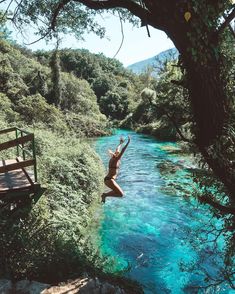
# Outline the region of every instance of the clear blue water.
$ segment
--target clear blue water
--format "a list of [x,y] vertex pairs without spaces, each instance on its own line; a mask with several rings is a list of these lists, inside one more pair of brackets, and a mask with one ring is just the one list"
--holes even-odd
[[[124,275],[138,281],[143,285],[145,293],[235,293],[230,290],[226,289],[226,285],[218,286],[214,292],[200,292],[191,286],[201,286],[205,285],[203,272],[198,269],[202,266],[213,277],[217,275],[217,268],[215,264],[223,265],[219,255],[213,251],[210,243],[201,243],[199,235],[203,236],[203,229],[208,222],[215,222],[209,213],[207,207],[199,205],[195,200],[190,199],[190,192],[193,188],[193,183],[189,175],[184,169],[180,169],[175,173],[167,177],[162,176],[157,165],[167,160],[177,164],[190,165],[186,158],[170,154],[163,148],[171,146],[176,147],[175,143],[161,143],[151,137],[118,129],[114,135],[97,139],[96,148],[106,167],[109,159],[106,152],[108,148],[114,149],[118,142],[120,135],[126,136],[130,134],[132,138],[130,145],[123,157],[119,176],[117,181],[125,192],[124,198],[107,198],[105,205],[103,206],[104,216],[100,231],[102,252],[117,259],[116,269],[121,269],[129,266],[129,270]],[[197,271],[193,270],[182,271],[181,263],[190,264],[194,263],[198,266]],[[168,187],[176,187],[179,182],[184,183],[184,189],[166,189],[166,183]],[[217,245],[223,248],[223,241],[218,238]]]

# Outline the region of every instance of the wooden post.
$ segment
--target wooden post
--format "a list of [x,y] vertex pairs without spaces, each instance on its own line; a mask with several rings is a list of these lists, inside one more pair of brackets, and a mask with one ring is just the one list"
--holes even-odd
[[[15,129],[16,139],[18,139],[18,132],[17,128]],[[19,155],[19,146],[17,144],[17,158]]]
[[34,179],[36,183],[37,181],[37,166],[36,157],[35,144],[35,140],[34,135],[33,133],[32,142],[32,146],[33,158],[35,162],[34,163]]

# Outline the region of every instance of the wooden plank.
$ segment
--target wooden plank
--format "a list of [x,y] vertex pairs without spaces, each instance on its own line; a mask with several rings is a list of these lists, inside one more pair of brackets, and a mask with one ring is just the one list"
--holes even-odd
[[[0,173],[0,200],[6,202],[9,197],[7,196],[13,197],[11,196],[21,197],[28,194],[34,194],[41,190],[41,185],[33,180],[30,171],[25,169],[24,167],[35,164],[35,160],[30,160],[22,161],[22,158],[18,157],[16,159],[0,160],[0,170],[11,169],[11,170],[6,172]],[[14,171],[12,169],[14,166]]]
[[25,175],[21,169],[17,169],[19,170],[10,171],[6,173],[1,173],[0,176],[0,196],[3,192],[4,194],[10,191],[15,190],[28,189],[28,187],[32,187],[31,186],[28,180],[25,176]]
[[11,127],[13,128],[3,129],[5,130],[0,130],[0,134],[4,134],[9,132],[16,131],[16,127]]
[[17,191],[17,192],[22,191],[29,191],[33,192],[34,191],[33,187],[35,186],[32,186],[29,184],[25,185],[19,186],[15,186],[11,188],[0,190],[0,196],[8,195],[8,193],[13,192],[13,193]]
[[[22,170],[18,170],[16,171],[12,171],[8,173],[0,175],[0,200],[4,199],[2,197],[15,195],[16,193],[17,197],[21,192],[23,196],[24,195],[29,192],[31,193],[35,193],[41,189],[41,185],[38,183],[34,183],[32,186],[28,181],[28,180],[25,176],[25,175]],[[5,178],[6,174],[8,177],[8,179]]]
[[[22,167],[22,171],[23,171],[26,177],[30,183],[31,185],[35,185],[34,184],[30,176],[24,167]],[[22,162],[22,158],[18,157],[16,159],[17,162]]]
[[17,159],[10,159],[6,160],[2,159],[1,161],[0,159],[0,167],[3,166],[10,164],[18,162],[15,160]]
[[35,160],[33,159],[29,159],[31,160],[27,160],[19,162],[8,164],[0,167],[0,173],[3,173],[8,172],[14,170],[21,169],[25,167],[34,165],[35,164]]
[[30,134],[28,135],[6,142],[0,144],[0,151],[3,150],[16,146],[20,144],[22,144],[32,140],[34,136],[33,134]]

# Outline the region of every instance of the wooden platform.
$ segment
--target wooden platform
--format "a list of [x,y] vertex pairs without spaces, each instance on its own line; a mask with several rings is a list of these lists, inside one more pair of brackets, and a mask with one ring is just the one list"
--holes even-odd
[[37,168],[35,144],[34,134],[16,127],[11,127],[0,131],[2,141],[0,144],[0,152],[9,149],[15,149],[15,151],[10,154],[16,154],[16,159],[7,158],[0,160],[0,207],[6,207],[8,204],[25,202],[23,201],[30,198],[26,196],[38,197],[43,190],[40,185],[37,181]]
[[[33,177],[33,173],[28,169],[27,171],[25,168],[19,168],[21,169],[10,170],[4,173],[0,173],[0,196],[4,196],[4,195],[17,193],[21,191],[26,193],[30,193],[35,191],[39,189],[40,185],[34,181]],[[4,166],[12,166],[20,162],[16,159],[14,160],[0,160],[0,168]]]

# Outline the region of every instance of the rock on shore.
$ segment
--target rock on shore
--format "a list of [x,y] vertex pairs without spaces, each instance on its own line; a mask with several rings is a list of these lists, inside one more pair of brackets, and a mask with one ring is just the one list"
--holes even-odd
[[127,294],[127,292],[122,289],[118,286],[114,286],[107,282],[102,282],[97,278],[90,278],[86,277],[84,278],[79,278],[57,286],[54,286],[47,284],[40,283],[35,281],[23,280],[14,283],[9,280],[3,279],[0,280],[0,294],[63,294],[61,293],[72,294],[78,293],[85,294]]

